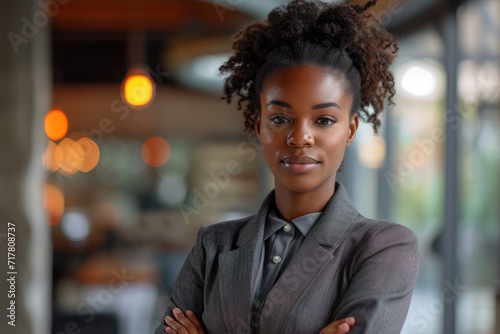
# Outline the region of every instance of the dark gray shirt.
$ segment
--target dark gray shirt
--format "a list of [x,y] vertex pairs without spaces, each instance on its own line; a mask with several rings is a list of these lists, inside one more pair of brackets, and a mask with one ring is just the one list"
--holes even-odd
[[259,267],[254,288],[254,296],[252,317],[253,333],[258,333],[258,326],[260,314],[267,295],[270,290],[279,278],[295,253],[302,243],[307,235],[319,218],[322,212],[310,213],[294,219],[290,222],[285,221],[277,216],[276,210],[272,207],[267,215],[264,233],[264,240]]

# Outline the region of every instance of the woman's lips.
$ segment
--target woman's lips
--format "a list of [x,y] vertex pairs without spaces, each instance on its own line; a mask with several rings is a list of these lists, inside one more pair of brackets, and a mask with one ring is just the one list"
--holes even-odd
[[309,156],[291,156],[287,157],[280,162],[293,173],[306,173],[314,169],[319,165],[319,161]]

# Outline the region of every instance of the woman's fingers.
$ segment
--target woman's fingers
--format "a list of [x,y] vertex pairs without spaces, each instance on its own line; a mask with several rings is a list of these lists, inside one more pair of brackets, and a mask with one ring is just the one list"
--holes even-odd
[[[183,312],[178,308],[174,308],[173,313],[175,319],[169,316],[166,317],[165,320],[168,326],[165,330],[166,333],[173,334],[204,334],[201,324],[193,313],[192,314],[191,319],[185,316]],[[193,317],[195,321],[192,321]],[[198,329],[201,328],[201,331]]]
[[204,334],[204,330],[202,324],[198,319],[194,313],[193,311],[187,310],[186,313],[186,315],[191,322],[195,325],[197,329],[200,334]]
[[[172,327],[167,326],[164,331],[166,332],[164,333],[171,334],[179,334],[176,331],[171,328]],[[165,320],[167,323],[168,326],[167,318],[166,316]]]
[[351,328],[355,323],[355,318],[353,317],[350,317],[343,319],[333,322],[326,327],[321,330],[319,334],[344,334],[349,332]]
[[180,331],[181,328],[180,325],[176,320],[169,316],[166,316],[165,319],[167,326],[165,329],[165,332],[169,334],[181,334],[181,332],[177,332],[178,329]]
[[196,333],[197,330],[193,323],[189,320],[179,308],[175,308],[173,311],[173,313],[177,321],[189,331],[186,333]]

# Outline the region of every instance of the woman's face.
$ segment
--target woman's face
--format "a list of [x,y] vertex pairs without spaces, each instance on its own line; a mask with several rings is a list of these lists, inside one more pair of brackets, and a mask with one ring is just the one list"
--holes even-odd
[[350,117],[352,102],[352,95],[348,90],[348,85],[342,74],[314,65],[297,65],[297,66],[279,71],[267,79],[260,94],[261,112],[256,119],[256,133],[262,145],[265,160],[274,176],[276,189],[302,193],[321,189],[334,189],[336,173],[343,159],[345,150],[354,140],[359,121],[357,115]]

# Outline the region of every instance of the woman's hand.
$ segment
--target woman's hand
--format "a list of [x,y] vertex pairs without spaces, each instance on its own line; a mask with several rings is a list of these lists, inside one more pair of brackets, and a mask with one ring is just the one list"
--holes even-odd
[[185,315],[178,307],[173,310],[173,314],[175,317],[175,319],[169,316],[165,317],[165,321],[168,326],[165,328],[165,332],[171,334],[204,334],[203,326],[196,316],[191,310],[187,310]]
[[348,333],[353,325],[355,324],[355,318],[353,317],[350,317],[343,319],[333,322],[326,327],[321,330],[319,334],[341,334]]

